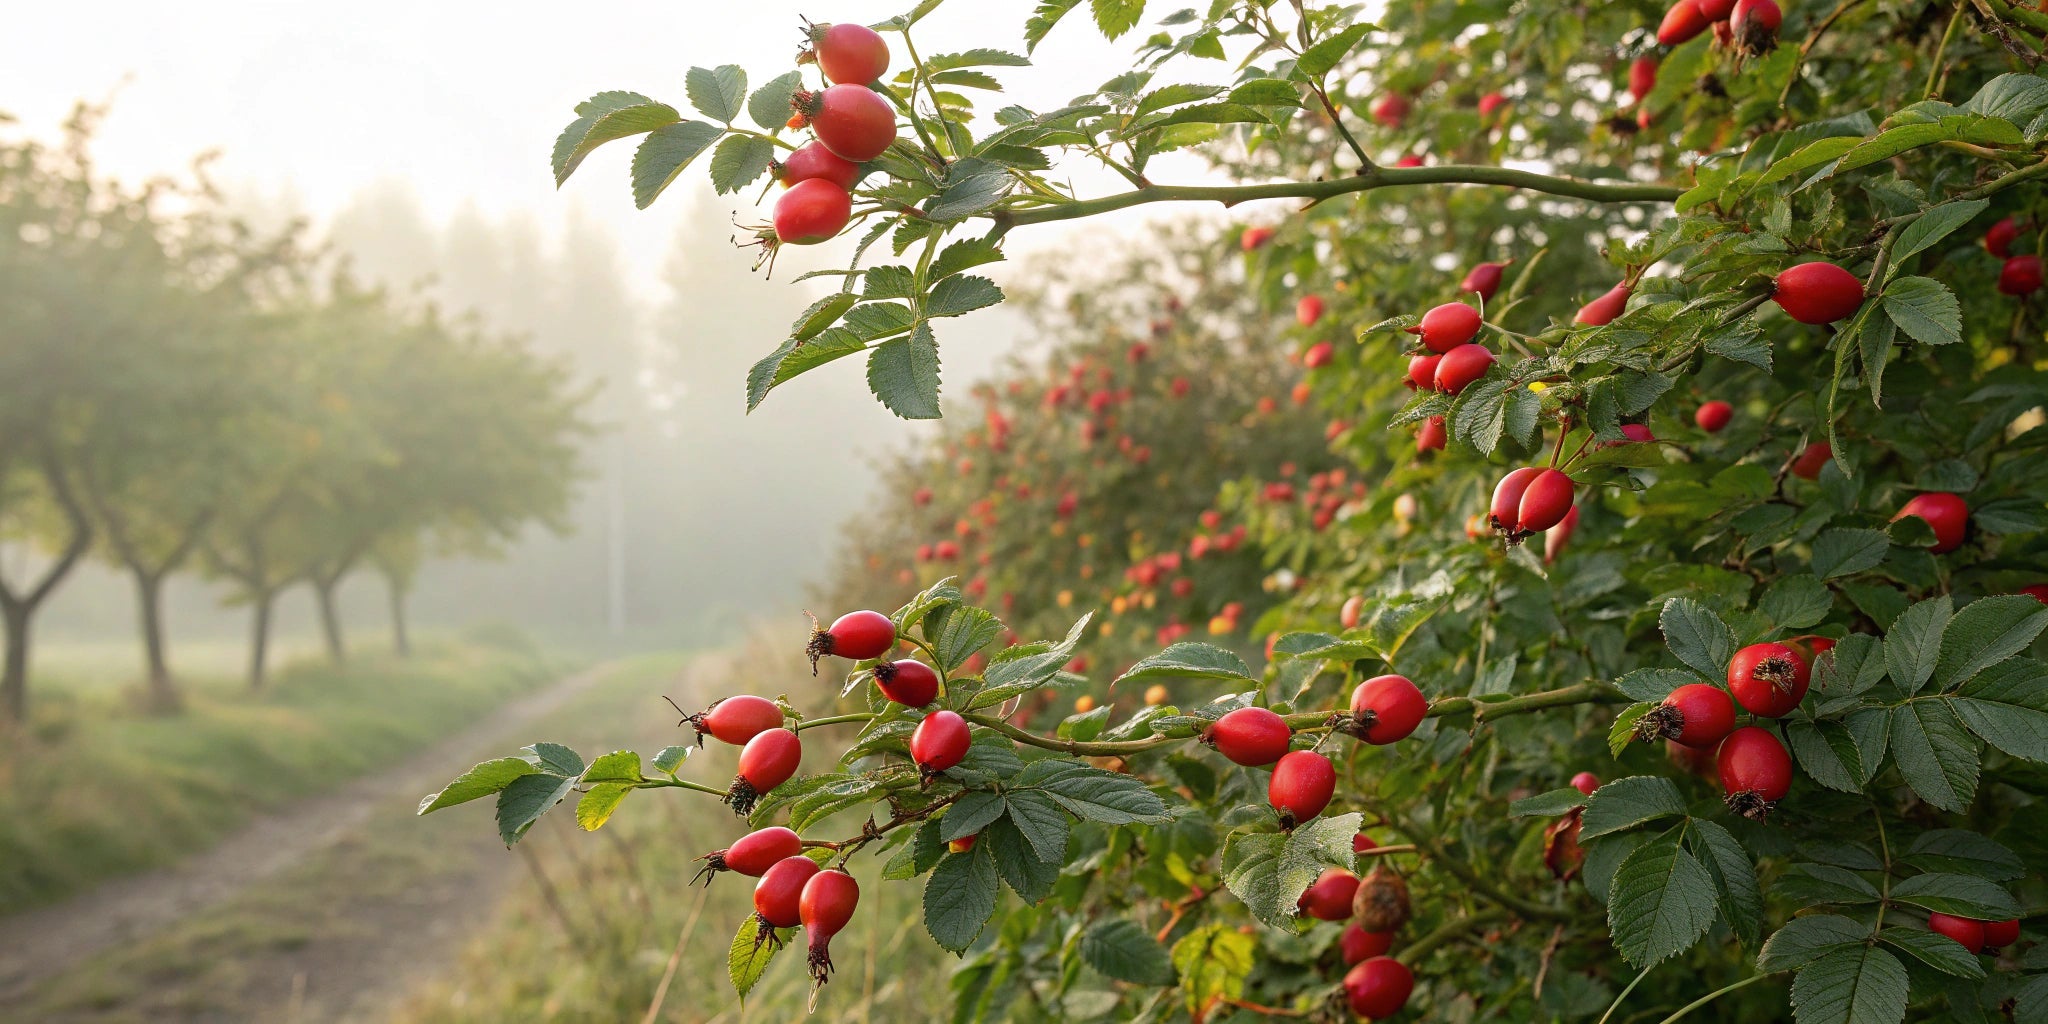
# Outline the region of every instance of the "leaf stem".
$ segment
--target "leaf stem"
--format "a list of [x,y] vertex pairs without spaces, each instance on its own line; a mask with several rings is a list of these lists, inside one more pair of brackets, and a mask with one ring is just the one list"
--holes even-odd
[[1659,1024],[1673,1024],[1693,1011],[1711,1002],[1719,997],[1770,977],[1768,974],[1758,974],[1723,987],[1703,996],[1663,1019]]
[[1349,177],[1311,181],[1291,181],[1235,186],[1155,185],[1119,194],[1022,211],[999,211],[989,215],[1003,227],[1009,227],[1082,218],[1156,202],[1217,202],[1229,206],[1253,200],[1290,198],[1319,200],[1386,187],[1443,184],[1464,184],[1500,186],[1598,202],[1621,203],[1670,203],[1684,193],[1676,186],[1631,182],[1598,182],[1502,167],[1452,164],[1411,168],[1374,168]]
[[799,732],[816,727],[857,722],[869,722],[875,717],[873,713],[861,712],[828,717],[802,720],[793,727],[793,731]]
[[1596,1024],[1606,1024],[1633,990],[1647,975],[1655,965],[1643,969],[1641,973],[1624,988]]
[[1394,958],[1412,967],[1424,957],[1475,928],[1502,920],[1508,916],[1506,911],[1498,908],[1489,908],[1450,920],[1405,946]]
[[726,791],[690,781],[679,779],[645,778],[633,788],[680,788],[721,797],[726,796]]

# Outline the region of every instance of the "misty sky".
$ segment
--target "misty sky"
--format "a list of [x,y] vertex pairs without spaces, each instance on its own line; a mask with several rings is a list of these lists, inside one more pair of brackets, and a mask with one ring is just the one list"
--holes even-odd
[[[99,150],[106,168],[128,177],[177,168],[200,149],[220,150],[219,178],[238,190],[283,197],[318,217],[333,213],[369,183],[402,179],[438,221],[470,202],[492,218],[523,210],[552,225],[573,205],[615,233],[635,267],[635,291],[652,291],[680,217],[731,219],[753,195],[710,198],[697,166],[649,211],[634,210],[625,178],[631,143],[621,143],[592,157],[559,194],[548,170],[548,148],[576,102],[601,89],[631,89],[683,106],[683,72],[691,65],[741,64],[757,84],[789,68],[799,42],[798,19],[876,21],[899,13],[911,0],[552,3],[463,0],[362,0],[342,6],[230,0],[173,5],[121,2],[14,4],[0,46],[0,105],[39,135],[49,135],[75,98],[117,98]],[[1108,44],[1087,24],[1085,4],[1040,47],[1030,69],[1002,69],[1007,101],[1053,108],[1126,68],[1135,34]],[[955,0],[921,23],[915,37],[922,53],[992,46],[1018,51],[1032,0]],[[1072,243],[1073,227],[1058,226],[1014,239],[1024,252]],[[807,252],[784,254],[789,275],[840,259]],[[1115,189],[1115,179],[1076,167],[1075,183],[1091,193]],[[1200,174],[1192,159],[1160,164],[1172,180]],[[1230,69],[1212,62],[1197,70],[1206,81],[1227,82]]]

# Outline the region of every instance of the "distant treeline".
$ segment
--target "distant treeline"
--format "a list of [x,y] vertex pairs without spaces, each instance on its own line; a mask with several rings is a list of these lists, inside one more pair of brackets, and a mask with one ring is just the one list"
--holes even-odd
[[251,614],[250,684],[262,685],[271,611],[280,592],[303,583],[317,597],[329,655],[346,654],[334,593],[344,576],[371,568],[387,581],[397,645],[405,647],[405,598],[425,557],[439,553],[494,554],[534,523],[564,529],[578,471],[585,398],[566,366],[474,323],[357,283],[292,229],[261,233],[232,216],[198,170],[187,179],[124,183],[96,171],[88,152],[99,110],[80,107],[55,143],[0,136],[0,540],[34,553],[17,577],[0,577],[6,656],[0,680],[0,720],[26,717],[31,626],[37,611],[84,559],[100,558],[133,580],[152,710],[176,710],[180,696],[166,657],[162,600],[166,578],[193,571],[225,584]]

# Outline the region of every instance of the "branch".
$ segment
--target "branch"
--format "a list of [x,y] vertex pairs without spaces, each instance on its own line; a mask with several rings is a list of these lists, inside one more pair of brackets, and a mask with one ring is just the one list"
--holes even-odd
[[1354,176],[1337,179],[1230,186],[1152,186],[1110,196],[1020,211],[999,211],[990,215],[1001,228],[1082,218],[1154,202],[1218,202],[1228,206],[1252,200],[1286,198],[1320,200],[1385,187],[1444,184],[1463,184],[1500,186],[1598,202],[1623,203],[1670,203],[1685,192],[1676,186],[1630,182],[1598,182],[1509,168],[1472,165],[1443,165],[1417,168],[1369,168]]
[[1508,915],[1505,910],[1494,908],[1474,912],[1468,915],[1450,920],[1405,946],[1395,958],[1401,962],[1412,966],[1431,953],[1477,927],[1505,919]]

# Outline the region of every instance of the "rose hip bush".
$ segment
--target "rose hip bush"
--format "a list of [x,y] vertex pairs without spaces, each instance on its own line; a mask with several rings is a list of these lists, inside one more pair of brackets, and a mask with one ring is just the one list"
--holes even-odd
[[[643,207],[703,152],[722,192],[781,177],[771,248],[852,231],[856,260],[749,377],[750,407],[792,376],[859,353],[877,398],[908,418],[940,415],[937,322],[1003,300],[984,276],[1010,232],[1145,204],[1222,203],[1237,225],[1162,236],[1156,277],[1079,286],[1068,305],[1092,332],[981,394],[983,423],[900,465],[887,528],[868,531],[842,589],[899,608],[789,641],[821,657],[841,695],[707,708],[698,727],[743,748],[739,778],[685,779],[689,747],[584,758],[552,743],[475,767],[421,810],[493,795],[508,844],[564,799],[595,830],[637,789],[683,789],[746,813],[710,871],[758,877],[755,915],[735,924],[730,979],[743,994],[800,926],[819,983],[863,885],[922,884],[924,928],[954,954],[953,1019],[1784,1019],[1825,1022],[2048,1020],[2048,948],[2038,944],[2048,795],[2047,465],[2040,287],[2048,80],[2037,75],[2048,16],[1998,0],[1947,7],[1708,0],[1566,9],[1448,0],[1390,7],[1374,26],[1349,7],[1220,2],[1167,15],[1127,1],[1087,8],[1111,39],[1147,23],[1135,65],[1061,110],[981,109],[1024,56],[995,47],[922,57],[913,42],[935,1],[866,32],[812,25],[810,64],[750,92],[741,68],[692,69],[686,93],[703,121],[636,93],[599,93],[557,142],[558,177],[603,142],[640,135],[632,182]],[[1183,338],[1217,344],[1211,377],[1263,382],[1240,335],[1301,358],[1252,409],[1313,405],[1331,424],[1320,442],[1251,415],[1137,438],[1171,403],[1173,379],[1091,385],[1072,407],[1057,377],[1147,335],[1159,304],[1193,284],[1227,292]],[[1295,473],[1237,460],[1206,494],[1123,466],[1179,466],[1285,436]],[[1221,529],[1237,537],[1244,595],[1220,578],[1181,587],[1161,555]],[[1115,445],[1121,467],[1051,495],[1061,437]],[[1161,605],[1208,601],[1223,623],[1198,640],[1118,620]],[[1155,182],[1155,156],[1195,150],[1231,185]],[[1107,165],[1129,190],[1076,196],[1059,170],[1077,160]],[[1080,4],[1052,0],[1024,28],[1027,54]],[[1059,523],[1078,517],[1115,539],[1094,561]],[[956,539],[930,537],[937,509],[954,515]]]

